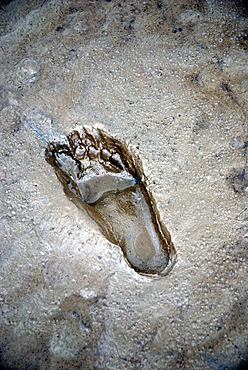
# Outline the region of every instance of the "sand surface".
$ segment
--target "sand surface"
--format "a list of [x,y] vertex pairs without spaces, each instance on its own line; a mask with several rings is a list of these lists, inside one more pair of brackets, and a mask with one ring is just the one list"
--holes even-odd
[[[161,369],[232,370],[240,368],[247,362],[247,255],[248,219],[247,204],[248,182],[247,150],[248,145],[247,104],[248,93],[247,16],[241,1],[139,1],[19,0],[0,6],[0,116],[1,148],[0,184],[1,216],[0,298],[1,308],[0,325],[1,369],[133,369],[138,370]],[[66,197],[52,167],[45,161],[44,152],[48,140],[79,125],[100,127],[137,148],[162,219],[171,233],[178,255],[178,261],[168,276],[157,278],[142,277],[128,266],[120,249],[106,240],[96,225]]]

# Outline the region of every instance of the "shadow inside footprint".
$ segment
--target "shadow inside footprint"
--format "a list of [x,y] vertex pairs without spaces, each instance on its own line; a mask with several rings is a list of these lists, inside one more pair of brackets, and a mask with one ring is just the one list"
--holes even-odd
[[57,176],[63,185],[66,195],[80,208],[85,210],[100,227],[102,232],[109,241],[120,246],[130,266],[138,272],[145,274],[165,274],[171,267],[176,255],[175,249],[171,240],[170,234],[166,228],[161,222],[154,199],[147,187],[141,161],[138,156],[129,149],[120,141],[99,129],[93,128],[83,128],[82,131],[73,130],[67,137],[64,143],[57,141],[49,142],[46,152],[46,159],[54,168]]

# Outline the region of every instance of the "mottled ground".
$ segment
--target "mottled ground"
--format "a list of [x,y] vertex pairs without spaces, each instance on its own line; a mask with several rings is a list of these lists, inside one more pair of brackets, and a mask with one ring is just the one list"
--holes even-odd
[[[0,327],[1,367],[7,369],[161,369],[232,370],[240,368],[247,362],[247,255],[248,129],[246,112],[248,94],[247,41],[247,19],[243,1],[140,1],[19,0],[1,5],[0,22],[0,82],[1,164],[0,168],[1,200],[1,251],[0,290],[1,308]],[[171,233],[178,255],[178,262],[168,276],[161,278],[142,277],[127,265],[119,248],[106,240],[96,225],[65,196],[52,168],[43,158],[47,140],[73,128],[77,124],[101,127],[138,149],[162,219]]]

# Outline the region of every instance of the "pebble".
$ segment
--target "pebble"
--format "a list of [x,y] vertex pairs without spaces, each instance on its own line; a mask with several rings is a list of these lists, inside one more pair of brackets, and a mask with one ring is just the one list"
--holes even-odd
[[246,142],[239,137],[232,139],[229,144],[230,148],[233,149],[240,149],[245,147],[246,146]]
[[192,9],[189,9],[180,14],[179,18],[182,24],[195,23],[197,23],[202,20],[203,17],[201,13]]
[[237,192],[242,193],[248,195],[248,168],[244,168],[242,171],[233,178],[233,184],[234,188]]
[[40,67],[39,63],[35,60],[31,58],[24,58],[18,65],[18,69],[17,73],[21,81],[21,82],[29,84],[33,83],[38,81],[40,77]]

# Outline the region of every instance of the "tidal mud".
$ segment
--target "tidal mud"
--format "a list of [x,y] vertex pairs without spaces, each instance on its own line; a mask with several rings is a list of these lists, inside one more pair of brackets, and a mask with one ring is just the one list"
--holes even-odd
[[107,239],[121,248],[129,265],[139,273],[144,274],[162,275],[167,273],[173,265],[176,256],[176,252],[169,232],[161,221],[154,199],[148,188],[141,161],[137,154],[120,141],[98,128],[84,128],[80,130],[73,130],[63,141],[57,140],[49,142],[46,151],[46,159],[54,168],[57,176],[63,186],[65,194],[81,209],[85,210],[92,219],[99,225],[102,232]]

